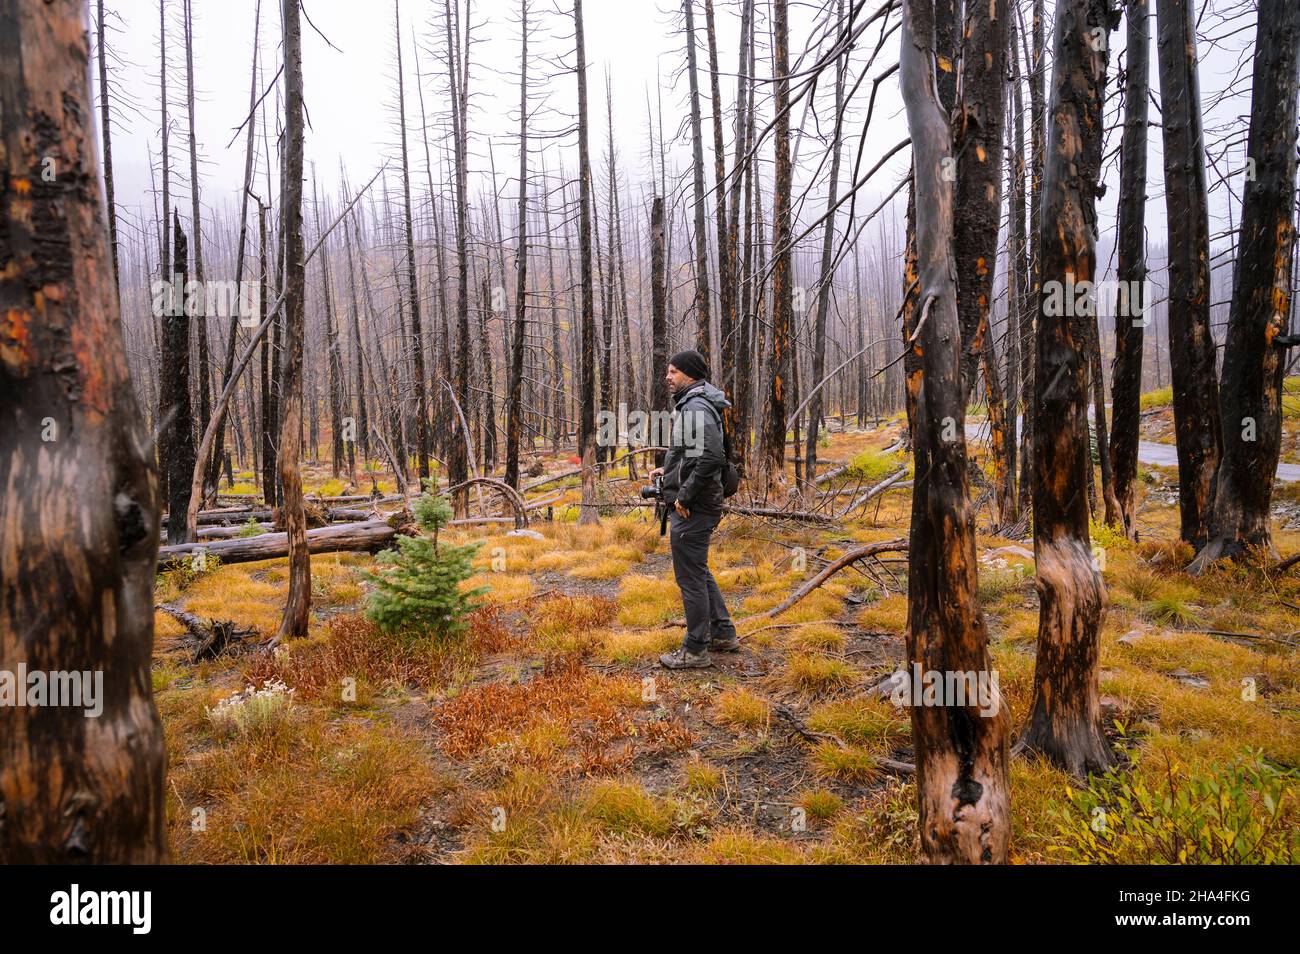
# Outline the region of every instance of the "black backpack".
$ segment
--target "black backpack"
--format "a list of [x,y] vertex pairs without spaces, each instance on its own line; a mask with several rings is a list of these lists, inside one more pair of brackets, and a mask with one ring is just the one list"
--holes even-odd
[[740,479],[739,471],[733,460],[729,430],[723,417],[711,403],[706,401],[706,405],[714,412],[717,417],[723,437],[724,462],[721,471],[723,495],[724,499],[735,495],[738,490]]

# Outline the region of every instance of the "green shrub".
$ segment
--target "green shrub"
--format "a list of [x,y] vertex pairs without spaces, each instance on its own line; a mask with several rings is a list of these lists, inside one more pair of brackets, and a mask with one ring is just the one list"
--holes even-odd
[[845,473],[846,478],[865,481],[878,481],[898,471],[906,462],[905,455],[868,450],[854,456]]
[[398,537],[396,550],[387,550],[377,555],[377,561],[387,567],[367,576],[377,587],[367,597],[366,616],[384,631],[417,637],[431,637],[441,641],[458,637],[466,628],[465,618],[477,605],[477,597],[486,592],[484,587],[463,591],[460,585],[473,574],[472,559],[483,543],[474,543],[459,547],[439,546],[438,533],[452,517],[451,507],[444,497],[424,494],[414,503],[416,521],[430,536]]
[[1207,774],[1191,773],[1183,766],[1167,761],[1163,776],[1151,785],[1132,772],[1111,771],[1102,776],[1092,776],[1086,789],[1068,791],[1069,805],[1057,809],[1059,844],[1048,848],[1069,862],[1133,864],[1242,864],[1295,863],[1300,860],[1300,829],[1283,817],[1283,806],[1299,776],[1295,770],[1278,771],[1253,752],[1231,764],[1215,767]]
[[1140,408],[1144,411],[1159,407],[1168,406],[1172,404],[1172,386],[1168,386],[1160,389],[1142,394],[1140,398]]

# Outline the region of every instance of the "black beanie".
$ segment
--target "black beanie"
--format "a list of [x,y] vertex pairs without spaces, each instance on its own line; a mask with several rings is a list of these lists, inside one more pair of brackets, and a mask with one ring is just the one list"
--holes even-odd
[[669,359],[669,363],[688,376],[697,380],[707,379],[709,375],[709,367],[703,356],[697,351],[693,349],[688,349],[675,354]]

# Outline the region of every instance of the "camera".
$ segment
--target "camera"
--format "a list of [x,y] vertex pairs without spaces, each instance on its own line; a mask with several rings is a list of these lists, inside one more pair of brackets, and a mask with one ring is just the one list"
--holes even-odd
[[662,486],[662,475],[653,477],[652,486],[644,486],[640,488],[640,497],[643,499],[649,499],[662,500],[663,495]]
[[660,536],[665,535],[666,531],[668,512],[669,507],[663,491],[663,479],[661,474],[652,478],[652,486],[642,486],[639,491],[641,499],[654,499],[654,517],[660,528]]

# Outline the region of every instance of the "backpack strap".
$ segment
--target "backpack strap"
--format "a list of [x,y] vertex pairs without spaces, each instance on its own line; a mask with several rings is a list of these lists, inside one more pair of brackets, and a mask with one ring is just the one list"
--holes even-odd
[[713,414],[717,419],[723,438],[724,465],[732,462],[732,455],[729,429],[723,416],[712,403],[705,398],[702,402]]

